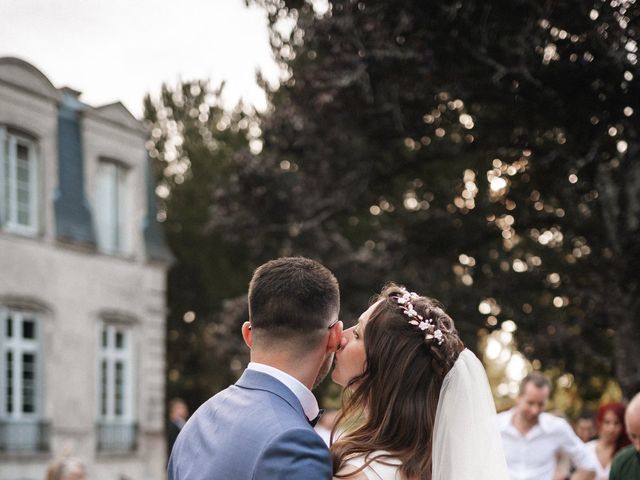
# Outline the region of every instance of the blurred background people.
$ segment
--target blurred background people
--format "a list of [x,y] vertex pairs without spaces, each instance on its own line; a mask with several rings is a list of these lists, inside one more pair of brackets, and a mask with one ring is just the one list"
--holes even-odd
[[327,446],[330,446],[330,438],[331,432],[333,428],[337,414],[337,410],[326,410],[322,415],[318,421],[315,427],[314,427],[319,436],[323,439]]
[[632,444],[620,450],[613,459],[609,479],[612,480],[635,480],[640,479],[640,392],[633,397],[627,408],[625,414],[625,426],[628,437]]
[[588,448],[593,452],[598,461],[596,473],[596,480],[608,480],[612,461],[616,453],[621,449],[629,444],[624,423],[625,413],[625,405],[620,402],[612,402],[601,405],[598,409],[596,419],[598,438],[590,441],[587,444]]
[[594,416],[592,412],[583,411],[575,421],[574,424],[574,430],[577,436],[584,442],[588,442],[592,440],[596,437],[597,432],[596,427],[596,421]]
[[498,426],[502,436],[506,459],[510,475],[513,480],[552,480],[556,472],[558,453],[565,452],[577,468],[571,479],[594,479],[597,460],[576,435],[567,421],[549,413],[544,412],[547,401],[551,392],[551,382],[539,372],[532,372],[522,380],[514,408],[498,415]]
[[167,428],[167,456],[170,456],[173,445],[180,431],[188,419],[189,413],[188,407],[185,401],[180,398],[174,398],[169,403],[168,411],[169,413],[169,420]]
[[85,465],[79,459],[72,457],[61,457],[50,462],[47,469],[46,480],[87,480]]

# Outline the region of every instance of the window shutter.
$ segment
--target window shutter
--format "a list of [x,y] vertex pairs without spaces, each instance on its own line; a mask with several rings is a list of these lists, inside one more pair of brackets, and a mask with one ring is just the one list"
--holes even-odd
[[79,103],[68,96],[65,96],[59,108],[58,115],[58,174],[59,180],[54,202],[55,210],[56,235],[59,240],[68,242],[95,245],[95,239],[92,216],[88,202],[85,196],[85,181],[82,145],[80,109]]
[[169,249],[166,240],[163,229],[157,219],[157,210],[155,190],[156,186],[152,171],[152,159],[147,155],[145,174],[146,182],[146,190],[147,210],[144,225],[144,234],[145,246],[147,258],[167,262],[172,262],[174,258]]
[[5,190],[7,181],[6,177],[7,161],[8,163],[7,152],[7,137],[6,128],[0,126],[0,228],[6,221],[8,210],[7,194]]

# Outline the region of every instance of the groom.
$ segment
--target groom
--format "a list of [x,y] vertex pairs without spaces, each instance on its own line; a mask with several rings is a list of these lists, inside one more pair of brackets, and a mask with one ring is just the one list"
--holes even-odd
[[204,403],[194,414],[182,429],[173,448],[168,468],[169,480],[208,480],[331,479],[332,471],[329,450],[311,426],[319,415],[318,405],[311,391],[327,375],[342,334],[342,322],[338,321],[339,305],[339,286],[333,274],[318,262],[301,257],[290,257],[269,261],[256,270],[249,286],[249,321],[242,326],[242,335],[251,352],[251,361],[239,380]]

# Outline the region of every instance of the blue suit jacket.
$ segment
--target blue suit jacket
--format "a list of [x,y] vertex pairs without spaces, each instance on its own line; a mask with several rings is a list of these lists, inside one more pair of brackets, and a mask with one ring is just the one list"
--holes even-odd
[[270,375],[247,369],[236,384],[229,387],[205,402],[193,415],[182,429],[173,447],[168,467],[169,480],[254,480],[285,479],[326,480],[332,477],[330,454],[323,441],[309,424],[299,400],[286,386]]

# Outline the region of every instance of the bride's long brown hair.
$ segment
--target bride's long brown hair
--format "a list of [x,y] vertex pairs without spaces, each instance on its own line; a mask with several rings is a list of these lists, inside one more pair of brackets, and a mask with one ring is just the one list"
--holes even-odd
[[[366,365],[362,374],[350,380],[343,397],[343,407],[337,419],[332,436],[361,414],[363,422],[354,430],[344,434],[331,446],[334,472],[338,472],[349,458],[364,454],[366,458],[365,466],[373,460],[384,462],[391,458],[401,460],[400,471],[405,479],[431,479],[432,455],[432,435],[440,390],[444,377],[452,367],[464,346],[458,335],[453,322],[438,301],[427,297],[419,297],[411,301],[416,311],[426,319],[432,319],[436,328],[444,333],[442,344],[433,338],[427,339],[423,331],[408,322],[412,319],[404,313],[396,299],[406,291],[401,287],[390,283],[374,301],[380,303],[372,312],[364,330],[363,338],[366,356]],[[389,455],[366,456],[380,450],[387,451]],[[336,475],[343,478],[349,475]]]

